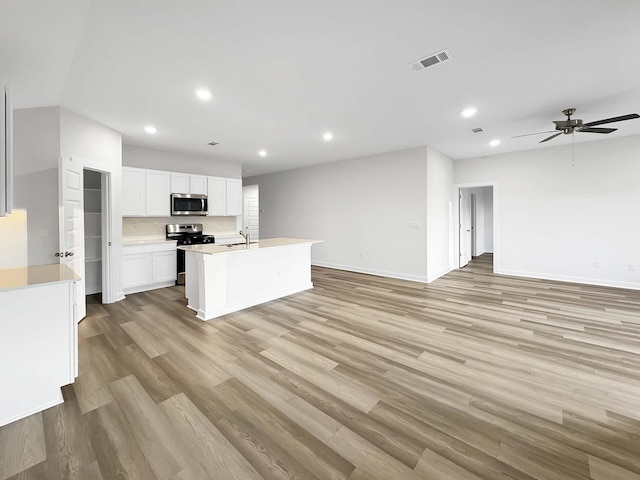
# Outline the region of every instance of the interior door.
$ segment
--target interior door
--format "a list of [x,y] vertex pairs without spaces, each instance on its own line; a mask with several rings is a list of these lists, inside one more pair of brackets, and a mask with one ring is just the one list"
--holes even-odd
[[466,266],[471,259],[472,236],[471,231],[471,195],[468,189],[459,189],[459,205],[460,233],[459,237],[460,259],[459,268]]
[[59,235],[60,239],[59,252],[60,263],[65,264],[81,277],[80,281],[76,282],[77,321],[79,321],[86,316],[84,257],[84,217],[83,194],[83,166],[81,162],[70,157],[60,159],[59,170]]
[[259,240],[259,198],[256,196],[254,191],[258,187],[252,186],[248,188],[243,187],[243,216],[244,228],[249,232],[251,240]]

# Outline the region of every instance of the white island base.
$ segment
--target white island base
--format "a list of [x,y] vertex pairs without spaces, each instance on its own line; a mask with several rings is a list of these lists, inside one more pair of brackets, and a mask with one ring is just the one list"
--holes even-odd
[[311,246],[318,241],[310,240],[286,238],[265,239],[255,244],[229,247],[220,245],[200,245],[180,248],[186,251],[185,259],[186,279],[185,292],[189,307],[197,312],[197,318],[207,320],[312,288],[311,273]]

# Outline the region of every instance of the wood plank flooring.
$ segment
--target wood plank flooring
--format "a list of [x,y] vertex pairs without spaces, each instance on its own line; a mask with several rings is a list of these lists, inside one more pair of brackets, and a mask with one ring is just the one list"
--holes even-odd
[[80,374],[75,384],[64,388],[65,403],[0,429],[0,479],[155,479],[166,480],[217,479],[477,480],[544,479],[640,480],[640,292],[493,275],[490,255],[485,255],[429,285],[314,267],[314,289],[208,322],[200,322],[186,306],[180,286],[128,296],[126,300],[112,305],[88,304],[88,316],[80,325]]

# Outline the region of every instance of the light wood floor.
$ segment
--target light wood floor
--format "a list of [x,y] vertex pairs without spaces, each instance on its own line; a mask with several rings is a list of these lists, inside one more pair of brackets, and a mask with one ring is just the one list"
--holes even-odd
[[491,274],[491,255],[486,255],[428,285],[314,267],[315,289],[206,323],[197,320],[185,306],[182,288],[177,287],[127,296],[127,300],[111,305],[89,304],[88,316],[80,325],[80,375],[75,384],[64,388],[66,403],[0,429],[0,479],[338,479],[361,480],[384,479],[547,479],[640,480],[640,292],[498,276]]

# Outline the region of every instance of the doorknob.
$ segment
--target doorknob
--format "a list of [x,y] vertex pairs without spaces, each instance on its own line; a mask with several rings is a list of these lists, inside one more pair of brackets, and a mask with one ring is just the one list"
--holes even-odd
[[74,254],[74,252],[70,252],[68,251],[64,253],[65,258],[66,257],[75,255]]
[[62,252],[57,252],[53,255],[56,257],[61,257],[65,254]]

